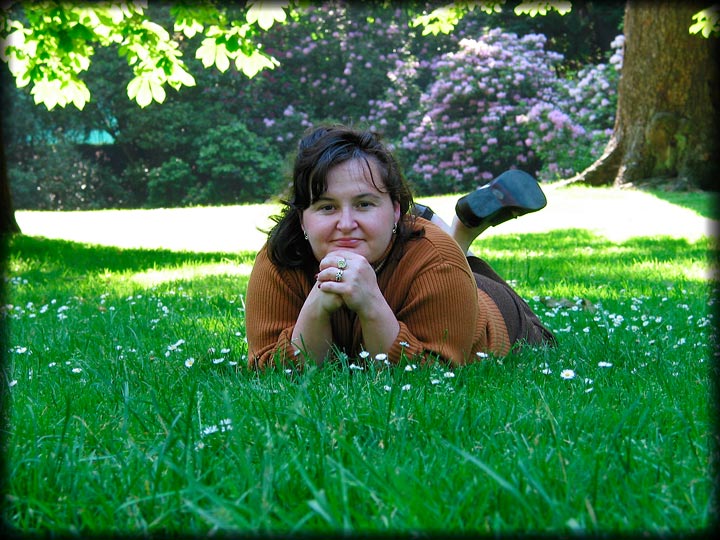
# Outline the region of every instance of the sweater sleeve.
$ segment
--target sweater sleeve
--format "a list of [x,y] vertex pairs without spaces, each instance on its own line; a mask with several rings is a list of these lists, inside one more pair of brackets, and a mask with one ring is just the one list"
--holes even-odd
[[292,333],[307,293],[303,289],[303,285],[296,273],[280,270],[271,263],[264,246],[258,253],[249,280],[246,294],[245,307],[246,327],[248,346],[248,366],[253,369],[266,367],[277,362],[281,364],[292,363],[295,356],[295,350],[291,343]]

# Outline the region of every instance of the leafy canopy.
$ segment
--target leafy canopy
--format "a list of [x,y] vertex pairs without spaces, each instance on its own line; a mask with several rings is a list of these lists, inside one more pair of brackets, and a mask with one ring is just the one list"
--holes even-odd
[[[451,32],[466,13],[477,7],[489,14],[501,12],[505,0],[459,0],[454,3],[439,7],[431,12],[415,17],[410,24],[424,27],[423,35]],[[701,33],[703,37],[707,38],[720,35],[720,6],[716,4],[694,14],[691,19],[695,21],[689,28],[689,33],[694,34]],[[528,15],[532,17],[539,15],[545,15],[552,11],[557,11],[561,16],[572,10],[572,2],[567,0],[531,0],[522,2],[515,7],[514,11],[516,15]]]
[[[119,55],[125,58],[134,75],[127,86],[127,96],[141,107],[166,100],[166,85],[177,90],[184,86],[194,86],[196,82],[184,63],[182,41],[200,35],[204,37],[194,55],[207,68],[214,66],[223,73],[232,65],[251,79],[260,71],[276,67],[280,62],[263,51],[257,37],[276,23],[284,23],[292,9],[289,2],[250,0],[239,18],[233,18],[221,0],[197,0],[190,3],[176,2],[169,10],[174,23],[173,35],[146,15],[147,0],[79,4],[64,0],[46,0],[39,2],[25,0],[6,4],[0,11],[0,58],[6,63],[19,88],[30,86],[35,103],[44,105],[50,110],[72,104],[81,110],[90,99],[90,93],[81,75],[88,70],[96,47],[117,46]],[[410,25],[423,27],[423,35],[451,32],[465,14],[477,7],[490,14],[501,11],[506,0],[460,0],[412,18]],[[688,32],[706,37],[720,35],[720,8],[715,5],[694,14]],[[514,10],[516,14],[544,15],[553,10],[563,15],[571,10],[571,2],[566,0],[534,0],[520,3]]]
[[205,36],[194,55],[208,68],[214,66],[224,73],[232,63],[248,77],[254,77],[260,70],[274,68],[279,62],[264,52],[256,37],[277,22],[282,23],[287,19],[287,3],[254,1],[248,2],[242,19],[232,19],[220,1],[204,0],[187,5],[179,3],[170,7],[170,14],[174,21],[174,36],[146,15],[147,1],[107,2],[80,4],[66,1],[48,0],[41,2],[18,2],[5,6],[0,13],[0,59],[7,63],[18,87],[30,86],[36,104],[43,104],[50,110],[72,104],[81,110],[90,99],[90,93],[81,75],[88,70],[96,47],[117,46],[118,54],[126,59],[134,75],[127,87],[127,96],[141,107],[165,101],[167,85],[177,90],[184,86],[195,86],[195,80],[185,65],[180,41],[199,35]]

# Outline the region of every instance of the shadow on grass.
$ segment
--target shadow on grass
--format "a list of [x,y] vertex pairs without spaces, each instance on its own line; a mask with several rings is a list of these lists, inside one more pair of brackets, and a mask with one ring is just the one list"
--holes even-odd
[[85,244],[76,242],[27,236],[17,235],[10,238],[6,248],[8,258],[20,271],[33,269],[39,270],[48,277],[55,275],[77,277],[88,274],[106,272],[140,272],[152,269],[162,270],[189,264],[207,264],[229,262],[240,264],[252,264],[256,253],[251,251],[209,253],[181,252],[166,250],[131,249]]
[[643,191],[657,198],[667,202],[693,211],[702,217],[715,220],[720,220],[720,192],[677,192],[654,189],[644,189]]

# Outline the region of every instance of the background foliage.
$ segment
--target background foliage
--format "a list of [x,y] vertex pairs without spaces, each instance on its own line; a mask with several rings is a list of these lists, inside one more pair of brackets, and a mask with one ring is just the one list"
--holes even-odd
[[[202,62],[186,54],[186,64],[198,84],[168,93],[164,104],[153,103],[141,110],[123,91],[133,75],[113,48],[98,48],[86,79],[93,99],[81,112],[70,108],[48,111],[35,105],[29,92],[11,88],[8,93],[6,139],[10,180],[17,209],[86,209],[112,207],[160,207],[264,201],[284,188],[287,161],[299,136],[308,126],[329,120],[370,126],[382,132],[397,151],[418,194],[430,194],[469,190],[511,166],[521,167],[546,182],[583,168],[599,155],[612,127],[621,45],[623,3],[582,3],[563,17],[554,12],[539,18],[516,17],[510,4],[502,13],[490,15],[477,9],[462,19],[452,34],[424,35],[408,23],[425,7],[423,3],[335,2],[299,8],[284,25],[274,25],[260,36],[264,51],[278,59],[281,64],[250,79],[231,65],[226,72],[203,68]],[[151,18],[172,28],[168,5],[148,5]],[[191,39],[176,34],[181,48],[196,50],[202,35]]]

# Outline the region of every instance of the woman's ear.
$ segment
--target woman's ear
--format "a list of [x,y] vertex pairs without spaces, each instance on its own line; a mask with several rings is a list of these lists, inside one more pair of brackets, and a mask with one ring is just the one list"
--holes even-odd
[[298,211],[298,217],[301,229],[303,233],[305,240],[308,240],[309,236],[305,229],[303,221],[303,213],[302,211]]
[[394,222],[397,223],[399,222],[401,215],[400,204],[397,200],[393,202],[394,212]]

